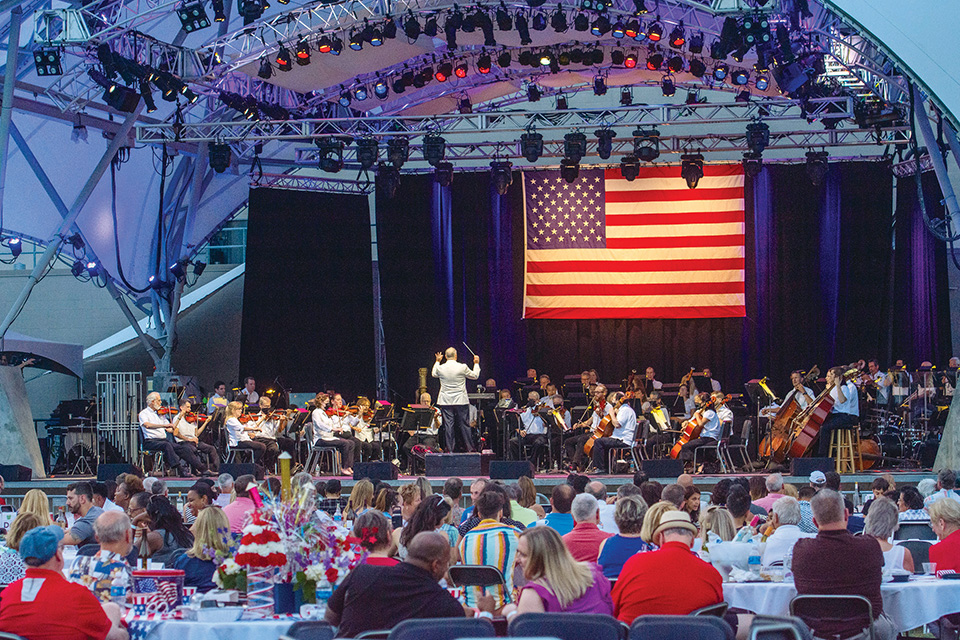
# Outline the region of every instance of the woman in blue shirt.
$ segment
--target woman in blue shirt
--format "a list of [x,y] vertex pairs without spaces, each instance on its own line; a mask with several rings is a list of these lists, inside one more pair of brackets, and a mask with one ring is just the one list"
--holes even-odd
[[215,587],[213,577],[217,567],[215,560],[218,553],[224,557],[229,555],[229,546],[226,538],[229,534],[230,526],[227,517],[219,507],[212,506],[201,509],[193,526],[194,542],[192,547],[176,559],[174,567],[185,572],[184,586],[196,587],[199,593],[205,593]]
[[604,576],[610,579],[617,579],[625,562],[634,554],[653,550],[657,548],[641,539],[641,530],[647,510],[647,505],[641,497],[629,495],[618,498],[615,509],[614,519],[619,529],[619,534],[604,540],[600,545],[597,563],[603,571]]

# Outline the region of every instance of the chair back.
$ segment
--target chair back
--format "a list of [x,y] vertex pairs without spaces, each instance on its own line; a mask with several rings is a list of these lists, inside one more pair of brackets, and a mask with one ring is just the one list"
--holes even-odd
[[720,618],[708,616],[645,615],[636,619],[630,627],[629,634],[629,640],[734,640],[734,632],[728,623]]
[[388,636],[388,640],[456,640],[460,638],[478,638],[495,637],[496,633],[493,625],[489,620],[482,618],[441,618],[437,619],[409,619],[402,622],[393,627]]
[[387,639],[391,632],[390,630],[367,630],[369,631],[362,632],[354,636],[355,640],[387,640]]
[[84,556],[91,556],[95,555],[99,552],[100,548],[99,543],[88,543],[78,548],[76,555],[77,557]]
[[929,523],[923,522],[915,523],[900,523],[898,530],[894,534],[894,540],[936,540],[936,537],[931,528]]
[[302,620],[293,623],[287,631],[285,635],[293,640],[332,640],[336,636],[334,627],[327,623],[322,621],[316,621]]
[[726,613],[729,606],[727,602],[721,602],[716,604],[703,607],[692,612],[688,615],[695,616],[712,616],[722,618]]
[[800,618],[812,631],[817,638],[829,638],[856,635],[857,631],[869,629],[871,638],[873,638],[873,619],[872,604],[867,598],[857,595],[797,595],[790,601],[790,614]]
[[579,613],[525,613],[514,617],[509,623],[508,632],[511,637],[551,636],[563,640],[581,640],[585,638],[592,640],[620,640],[622,625],[615,619],[607,615]]
[[813,636],[809,628],[801,619],[793,617],[754,616],[749,632],[749,640],[813,640]]
[[932,545],[931,541],[923,540],[903,540],[896,543],[899,546],[906,548],[910,553],[912,557],[914,565],[914,573],[923,573],[923,563],[929,562],[929,550]]
[[22,636],[12,633],[4,632],[0,632],[0,640],[28,640]]
[[450,576],[454,584],[458,586],[470,586],[489,587],[505,584],[504,576],[497,567],[482,565],[457,565],[449,567]]

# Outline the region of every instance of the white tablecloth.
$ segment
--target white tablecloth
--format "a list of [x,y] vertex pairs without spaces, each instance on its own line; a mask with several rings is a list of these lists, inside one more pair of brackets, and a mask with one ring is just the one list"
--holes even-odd
[[276,639],[287,631],[294,621],[288,620],[265,620],[207,623],[191,621],[170,620],[156,623],[142,635],[147,640],[253,640]]
[[[905,583],[885,583],[881,585],[885,613],[900,633],[934,621],[944,615],[960,611],[960,581],[936,579],[929,577],[921,577]],[[723,583],[724,599],[730,606],[765,615],[788,615],[790,601],[797,593],[793,582],[777,583]]]

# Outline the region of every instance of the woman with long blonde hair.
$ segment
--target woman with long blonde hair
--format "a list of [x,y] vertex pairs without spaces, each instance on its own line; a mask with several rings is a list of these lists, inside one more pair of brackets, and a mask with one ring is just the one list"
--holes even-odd
[[49,514],[45,514],[42,518],[31,512],[19,512],[11,524],[5,538],[6,546],[0,549],[0,583],[8,584],[25,577],[26,566],[18,553],[20,541],[26,533],[35,528],[48,525],[50,520]]
[[736,534],[736,529],[732,516],[726,508],[718,505],[711,505],[701,517],[700,521],[701,535],[704,539],[704,542],[710,542],[707,538],[708,534],[712,534],[721,541],[732,541]]
[[354,520],[360,515],[372,507],[374,498],[374,487],[371,481],[367,479],[363,479],[355,484],[347,501],[343,516],[344,520]]
[[173,564],[174,568],[185,571],[184,586],[195,586],[199,592],[204,593],[214,588],[213,576],[217,567],[217,556],[228,557],[230,553],[229,546],[224,533],[229,531],[230,527],[226,514],[218,506],[210,506],[200,511],[192,528],[194,539],[192,547],[176,559]]
[[613,607],[610,592],[610,583],[594,563],[577,562],[568,550],[559,534],[549,526],[530,527],[521,534],[517,552],[517,564],[522,570],[527,583],[523,588],[517,605],[506,605],[502,613],[509,618],[515,613],[550,612],[595,613],[612,615]]
[[49,499],[45,492],[39,489],[31,489],[26,493],[17,514],[30,513],[36,515],[44,525],[52,523]]
[[641,527],[640,536],[643,541],[649,544],[654,544],[653,540],[654,532],[659,525],[661,518],[665,512],[679,510],[674,503],[666,501],[659,501],[649,508],[644,516],[643,522]]

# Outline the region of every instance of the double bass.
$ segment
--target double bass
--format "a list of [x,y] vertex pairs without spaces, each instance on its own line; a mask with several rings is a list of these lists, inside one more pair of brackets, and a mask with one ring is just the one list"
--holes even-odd
[[[799,391],[791,395],[790,400],[782,405],[777,411],[771,424],[770,433],[760,442],[759,453],[762,457],[771,458],[778,463],[782,463],[785,459],[793,431],[791,427],[792,423],[801,411],[797,398]],[[817,365],[814,365],[803,378],[800,383],[801,388],[820,376],[820,371]]]
[[798,458],[807,454],[813,442],[817,439],[822,424],[833,408],[834,402],[831,392],[837,385],[842,385],[848,380],[860,372],[856,369],[849,369],[832,385],[828,385],[824,390],[794,421],[794,431],[789,451],[790,458]]
[[[722,399],[711,396],[701,407],[696,410],[689,420],[682,423],[681,428],[681,434],[677,442],[671,450],[669,455],[673,459],[677,459],[683,446],[700,435],[704,424],[702,420],[704,412],[715,407]],[[732,399],[732,395],[728,394],[721,401],[726,402]]]
[[597,439],[605,437],[611,437],[614,430],[612,414],[616,413],[623,403],[634,398],[635,391],[628,391],[621,397],[613,407],[612,413],[607,415],[602,418],[588,440],[584,443],[583,450],[585,455],[590,456],[595,442]]

